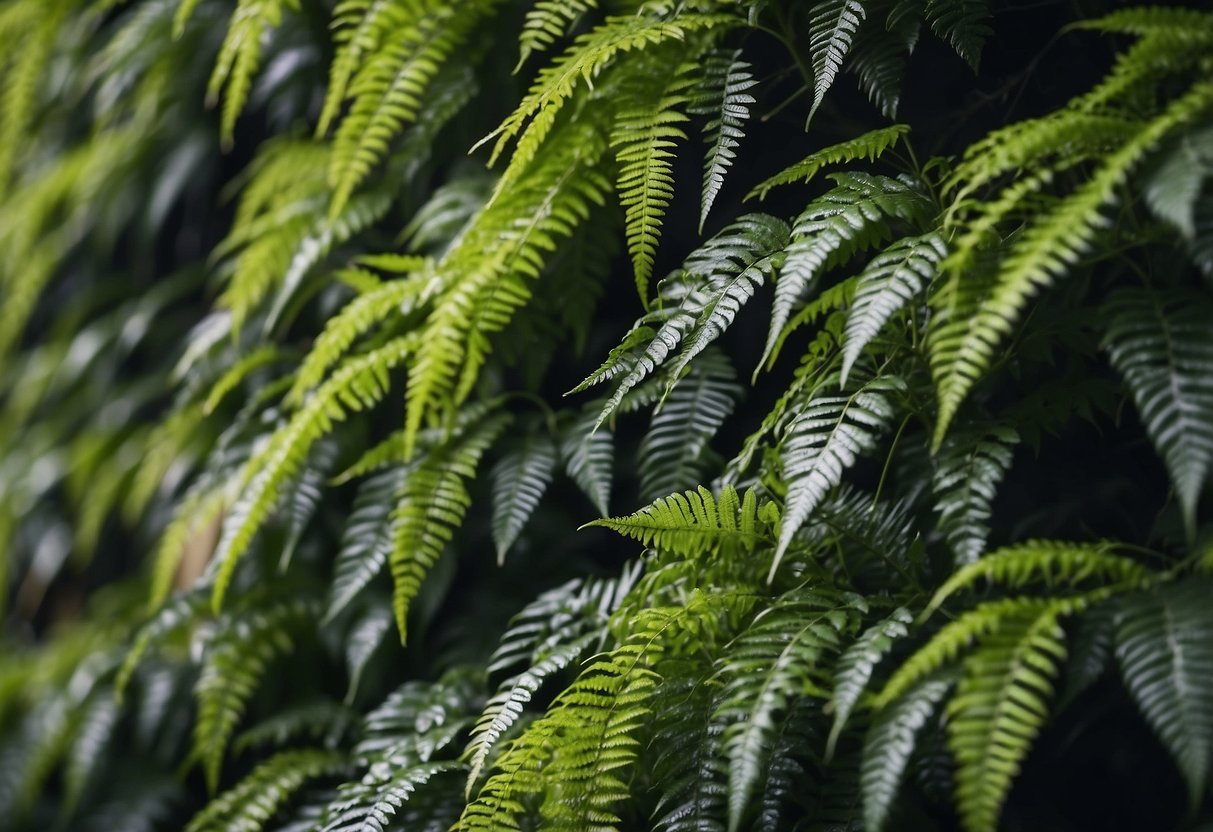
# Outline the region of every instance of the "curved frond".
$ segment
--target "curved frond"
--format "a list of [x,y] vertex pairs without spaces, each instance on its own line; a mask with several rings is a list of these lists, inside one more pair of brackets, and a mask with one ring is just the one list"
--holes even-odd
[[711,116],[703,129],[708,146],[704,167],[704,179],[701,197],[699,227],[701,233],[713,205],[723,186],[724,180],[736,157],[736,151],[745,135],[744,126],[750,115],[750,107],[756,100],[748,90],[759,84],[750,71],[752,65],[740,59],[741,51],[737,50],[729,54],[711,52],[703,66],[703,78],[689,107],[690,112]]
[[989,532],[988,524],[998,487],[1013,461],[1015,444],[1019,437],[1013,429],[1005,425],[995,424],[957,433],[946,440],[940,450],[931,484],[935,497],[935,509],[939,514],[939,526],[958,566],[975,562],[984,552]]
[[891,615],[864,631],[839,657],[834,674],[833,692],[830,704],[834,717],[826,748],[827,759],[833,756],[835,746],[851,714],[868,684],[876,667],[892,647],[895,640],[906,637],[909,633],[907,626],[914,619],[906,608],[898,608]]
[[539,430],[531,430],[498,461],[493,470],[493,534],[499,564],[503,563],[507,553],[537,507],[552,479],[557,460],[557,450],[549,435]]
[[823,148],[810,154],[803,159],[757,185],[746,195],[746,200],[757,198],[761,200],[775,187],[796,183],[806,183],[812,180],[820,170],[830,165],[850,162],[863,159],[873,163],[887,150],[894,146],[909,133],[909,125],[896,124],[870,131],[852,139]]

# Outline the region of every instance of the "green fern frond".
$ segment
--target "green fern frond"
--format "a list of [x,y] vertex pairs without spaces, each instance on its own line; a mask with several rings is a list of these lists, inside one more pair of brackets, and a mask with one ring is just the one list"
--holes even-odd
[[1018,435],[1011,427],[996,424],[957,433],[946,440],[940,450],[931,484],[935,499],[935,509],[939,514],[939,526],[952,553],[955,565],[973,564],[984,552],[989,532],[988,523],[998,487],[1012,463]]
[[924,618],[939,608],[948,598],[965,589],[971,588],[980,580],[1008,588],[1021,588],[1029,584],[1040,583],[1048,587],[1063,586],[1073,588],[1088,580],[1097,581],[1100,586],[1115,585],[1125,586],[1146,585],[1157,577],[1155,573],[1130,559],[1115,553],[1116,546],[1107,543],[1083,544],[1038,540],[1002,548],[956,570],[935,594],[923,612]]
[[740,58],[741,50],[726,54],[717,52],[710,53],[703,67],[703,77],[688,109],[694,114],[712,116],[704,127],[704,135],[708,145],[704,167],[704,179],[701,200],[699,230],[701,234],[712,207],[723,186],[724,180],[736,157],[736,151],[745,135],[744,126],[750,115],[750,105],[757,101],[749,91],[759,83],[750,72],[751,65]]
[[692,367],[689,374],[681,379],[655,412],[638,450],[641,498],[648,500],[689,488],[702,480],[703,469],[702,458],[708,444],[740,400],[743,390],[736,382],[735,372],[725,356],[717,351],[704,354]]
[[[894,376],[878,376],[837,393],[831,392],[810,397],[785,433],[780,451],[780,464],[787,491],[779,537],[768,576],[768,582],[773,579],[781,561],[802,526],[831,489],[840,484],[844,472],[863,454],[871,451],[880,437],[889,427],[894,414],[892,398],[905,390],[904,381]],[[827,391],[838,384],[835,372],[820,386]]]
[[537,0],[528,10],[519,39],[520,53],[515,72],[522,67],[531,56],[549,49],[553,43],[562,38],[588,13],[598,7],[598,0]]
[[[619,171],[617,189],[625,214],[626,236],[640,300],[647,306],[650,280],[664,214],[674,193],[672,164],[677,142],[686,140],[686,134],[680,125],[690,120],[685,112],[697,67],[690,63],[681,64],[674,72],[661,72],[656,59],[652,64],[638,64],[639,73],[622,86],[618,94],[620,103],[611,134],[611,141]],[[659,50],[653,58],[668,59],[675,56]]]
[[408,17],[416,8],[404,0],[340,0],[333,9],[331,26],[336,53],[332,60],[324,102],[315,132],[316,138],[324,137],[346,101],[350,83],[358,71],[364,67],[368,59],[378,53],[385,40],[390,37],[403,18],[415,21],[415,15]]
[[344,530],[334,568],[334,574],[330,589],[325,621],[332,621],[383,569],[393,548],[392,512],[396,495],[403,484],[405,471],[398,467],[372,474],[360,487]]
[[597,429],[598,420],[597,407],[586,410],[560,434],[560,454],[566,473],[586,496],[601,516],[609,515],[609,507],[614,475],[614,438],[609,430]]
[[795,304],[815,283],[825,271],[864,249],[878,245],[892,235],[891,225],[894,219],[917,225],[933,211],[933,205],[914,181],[850,172],[829,175],[837,186],[808,205],[794,223],[791,240],[776,284],[768,338],[760,364],[770,367],[777,356],[775,347],[780,341]]
[[825,755],[827,761],[832,758],[838,740],[862,694],[870,681],[875,668],[893,646],[895,640],[906,637],[913,617],[906,608],[898,608],[886,618],[864,631],[839,657],[834,673],[833,691],[829,706],[833,713],[834,719],[827,741]]
[[557,450],[549,435],[538,430],[531,430],[498,461],[493,470],[493,509],[492,528],[499,566],[504,562],[505,557],[538,505],[551,481],[557,462]]
[[415,469],[409,472],[398,495],[398,504],[393,513],[393,548],[389,558],[389,566],[394,581],[393,608],[402,643],[407,640],[407,622],[409,606],[420,590],[422,581],[460,525],[471,501],[465,482],[474,478],[482,455],[509,423],[508,414],[496,414],[489,416],[446,444],[428,453]]
[[908,60],[918,41],[921,26],[916,16],[908,16],[900,20],[890,20],[885,27],[871,26],[862,27],[854,39],[848,58],[847,70],[857,77],[860,85],[873,105],[877,107],[886,118],[895,119],[899,108]]
[[289,421],[272,435],[265,447],[249,460],[241,476],[241,494],[225,518],[223,530],[214,559],[218,565],[212,596],[213,608],[220,608],[238,562],[271,512],[285,483],[299,473],[312,446],[352,412],[358,412],[373,406],[387,393],[390,370],[405,360],[411,344],[405,339],[396,339],[370,352],[345,361]]
[[27,134],[36,114],[40,81],[52,57],[65,16],[69,13],[69,4],[54,0],[44,3],[15,3],[9,13],[12,17],[0,24],[22,47],[14,50],[11,65],[7,56],[0,67],[0,188],[7,190],[13,178],[20,151],[28,142]]
[[[931,341],[932,368],[940,401],[934,443],[938,448],[963,399],[987,369],[997,347],[1010,332],[1030,298],[1042,288],[1065,276],[1090,248],[1097,234],[1109,224],[1102,211],[1115,201],[1118,190],[1138,163],[1174,130],[1193,120],[1213,103],[1213,84],[1197,84],[1170,104],[1161,115],[1144,125],[1135,135],[1107,157],[1088,181],[1037,220],[1015,241],[980,303],[966,316],[955,308],[955,292],[942,297],[951,297],[953,308],[938,318],[946,323],[935,327]],[[956,272],[960,251],[942,264],[952,282],[967,279]]]
[[186,832],[214,832],[236,829],[260,832],[286,802],[309,781],[338,774],[346,770],[348,764],[342,752],[319,749],[293,749],[281,752],[259,764],[251,773],[230,790],[215,798],[186,825]]
[[66,757],[66,763],[63,770],[63,805],[65,813],[74,813],[100,773],[113,744],[122,713],[121,707],[115,698],[107,691],[91,697],[75,729],[71,748]]
[[125,658],[116,675],[114,682],[115,697],[121,702],[135,671],[149,650],[163,641],[186,630],[202,619],[205,608],[205,596],[202,590],[184,593],[172,599],[159,608],[136,632]]
[[208,786],[213,794],[218,785],[222,764],[229,742],[248,704],[273,660],[293,649],[292,633],[310,626],[319,610],[317,605],[307,600],[292,600],[259,607],[230,617],[216,634],[205,656],[195,690],[198,703],[198,714],[194,729],[192,753],[202,765]]
[[239,734],[232,743],[233,754],[240,755],[252,749],[280,748],[301,739],[311,739],[329,750],[338,745],[352,726],[355,713],[342,704],[330,699],[316,699],[283,709],[264,719]]
[[[207,86],[207,101],[212,105],[223,95],[220,132],[223,142],[230,147],[233,140],[235,124],[247,101],[253,78],[259,68],[264,43],[272,31],[280,25],[285,10],[299,12],[299,0],[240,0],[230,19],[229,27]],[[174,29],[184,28],[184,19],[180,17],[175,21]]]
[[394,768],[373,768],[359,783],[344,786],[339,797],[328,809],[329,820],[321,828],[323,832],[387,832],[397,812],[404,808],[411,797],[432,780],[443,775],[460,773],[464,767],[456,761],[443,760],[421,762]]
[[1213,388],[1209,374],[1213,364],[1213,334],[1207,326],[1213,307],[1204,293],[1182,291],[1141,289],[1120,289],[1110,297],[1105,308],[1108,322],[1104,343],[1114,367],[1124,378],[1147,432],[1164,461],[1176,490],[1189,537],[1195,535],[1197,503],[1213,467]]
[[866,17],[865,4],[859,0],[825,0],[814,4],[810,12],[809,27],[809,51],[813,68],[813,100],[808,117],[810,121],[824,100],[825,94],[832,85],[851,47],[852,41]]
[[1208,601],[1208,581],[1188,581],[1125,597],[1119,613],[1115,648],[1125,684],[1146,719],[1174,759],[1188,787],[1189,804],[1194,810],[1207,792],[1210,761],[1213,751],[1213,697],[1206,681],[1213,672],[1213,622]]
[[842,354],[841,383],[845,385],[851,367],[888,321],[922,292],[935,276],[939,264],[947,252],[942,236],[936,231],[924,235],[901,238],[873,258],[858,277],[847,323]]
[[848,140],[818,150],[754,187],[746,196],[746,200],[757,198],[763,200],[773,188],[788,184],[809,182],[826,166],[864,159],[873,163],[886,151],[897,144],[911,130],[906,124],[896,124],[891,126],[877,129]]
[[970,832],[996,829],[1001,808],[1032,744],[1048,716],[1048,708],[1059,666],[1066,659],[1065,634],[1058,622],[1059,609],[1056,604],[1039,611],[1030,609],[1007,620],[965,660],[960,681],[947,709],[949,746],[956,758],[956,798],[962,821]]
[[585,525],[604,527],[659,550],[665,550],[682,557],[698,557],[723,547],[750,550],[771,540],[771,533],[759,510],[757,497],[751,488],[740,501],[734,487],[725,485],[718,502],[711,492],[701,486],[696,490],[661,498],[635,513],[624,517],[599,519]]
[[922,679],[891,704],[881,710],[870,727],[864,746],[862,769],[863,815],[866,829],[881,832],[887,825],[890,813],[910,765],[919,735],[955,682],[943,675]]
[[979,64],[982,48],[991,31],[987,23],[991,13],[989,0],[927,0],[925,14],[927,20],[936,36],[950,44],[959,56],[976,71]]
[[728,830],[739,830],[769,754],[777,717],[800,697],[813,695],[824,698],[830,682],[827,668],[843,647],[843,640],[858,624],[856,599],[821,590],[801,590],[783,597],[762,611],[733,642],[717,673],[725,685],[714,718],[726,726],[722,742],[729,765]]

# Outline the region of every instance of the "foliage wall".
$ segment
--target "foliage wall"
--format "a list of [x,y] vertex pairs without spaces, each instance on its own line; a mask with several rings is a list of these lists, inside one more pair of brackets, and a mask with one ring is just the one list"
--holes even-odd
[[1213,504],[1213,10],[1094,0],[327,0],[8,0],[0,12],[0,572],[0,828],[7,830],[697,830],[1188,830],[1213,828]]

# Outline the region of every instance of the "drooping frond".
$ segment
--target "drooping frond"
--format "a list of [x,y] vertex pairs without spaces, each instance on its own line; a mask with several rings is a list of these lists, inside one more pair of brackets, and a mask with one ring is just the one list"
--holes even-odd
[[859,276],[855,286],[851,309],[848,315],[842,354],[841,383],[845,385],[850,369],[869,343],[876,337],[887,322],[921,293],[934,277],[939,263],[946,254],[945,244],[939,232],[930,232],[924,235],[901,238],[873,258]]
[[219,631],[206,654],[196,688],[198,714],[193,737],[193,754],[202,766],[209,787],[213,793],[218,784],[222,764],[229,742],[248,704],[273,660],[293,649],[292,633],[311,625],[318,610],[317,605],[306,600],[291,600],[233,615]]
[[844,472],[863,454],[871,451],[880,437],[889,427],[895,411],[892,398],[904,390],[904,382],[896,376],[877,376],[835,392],[838,377],[834,374],[820,387],[827,392],[810,397],[789,427],[782,442],[780,461],[783,476],[787,484],[787,494],[778,542],[768,576],[770,581],[797,533],[828,492],[840,483]]
[[[299,12],[299,0],[240,0],[232,14],[228,29],[207,86],[208,101],[213,105],[222,96],[221,135],[225,144],[231,146],[236,122],[247,101],[254,76],[259,68],[265,41],[280,24],[285,10]],[[173,27],[179,31],[185,26],[185,17],[179,17]],[[182,12],[188,17],[190,3],[186,0]]]
[[236,829],[260,832],[284,804],[310,780],[337,774],[345,770],[348,764],[342,752],[320,749],[294,749],[281,752],[261,763],[237,785],[214,799],[190,821],[185,832],[219,832]]
[[826,758],[832,757],[837,742],[862,694],[866,688],[876,667],[893,646],[894,641],[909,635],[907,626],[914,619],[906,608],[898,608],[886,618],[864,631],[839,657],[834,673],[832,697],[830,703],[834,718],[826,748]]
[[1114,367],[1123,376],[1147,432],[1164,461],[1174,484],[1189,535],[1195,530],[1197,502],[1213,469],[1213,337],[1208,324],[1213,308],[1205,294],[1180,291],[1158,291],[1143,289],[1121,289],[1108,299],[1105,344]]
[[1190,806],[1196,807],[1207,791],[1210,760],[1213,755],[1213,694],[1207,682],[1213,672],[1213,620],[1208,602],[1209,583],[1205,581],[1190,581],[1126,597],[1123,601],[1116,636],[1116,653],[1125,684],[1141,711],[1175,761],[1187,785]]
[[982,48],[991,31],[987,23],[991,13],[989,0],[926,0],[926,18],[935,34],[949,43],[960,57],[976,71],[979,64]]
[[934,677],[922,680],[877,715],[870,728],[864,746],[862,770],[863,814],[866,828],[878,832],[886,827],[890,812],[910,764],[920,734],[954,683],[946,677]]
[[272,510],[284,484],[300,471],[312,446],[350,413],[365,410],[379,401],[387,392],[389,371],[404,360],[410,348],[408,339],[396,339],[368,353],[346,360],[294,415],[289,422],[273,434],[264,448],[249,461],[243,473],[240,497],[227,515],[215,557],[218,567],[213,592],[213,606],[220,608],[237,563]]
[[898,20],[891,16],[885,26],[862,26],[855,38],[848,56],[847,70],[854,75],[871,102],[887,119],[896,119],[899,109],[909,58],[918,42],[921,26],[916,16],[908,15]]
[[582,491],[602,517],[608,514],[614,476],[614,440],[611,431],[597,428],[598,420],[597,408],[586,410],[573,422],[563,430],[560,439],[560,454],[566,473]]
[[998,487],[1011,464],[1014,456],[1013,447],[1018,440],[1016,432],[1006,425],[994,424],[956,434],[948,438],[940,449],[931,485],[936,498],[935,509],[939,514],[939,525],[953,554],[955,565],[973,564],[984,552],[989,532],[988,523]]
[[810,13],[809,52],[813,67],[813,101],[809,114],[810,121],[823,101],[826,93],[832,85],[851,47],[852,42],[860,26],[866,18],[865,3],[860,0],[823,0],[814,4]]
[[1035,582],[1050,587],[1058,586],[1077,587],[1085,581],[1094,580],[1101,586],[1116,585],[1128,586],[1148,584],[1157,575],[1136,562],[1115,552],[1115,546],[1108,544],[1078,544],[1039,540],[1002,548],[956,570],[934,595],[922,615],[929,615],[951,596],[982,581],[1015,590]]
[[768,338],[760,364],[770,365],[777,355],[775,348],[780,341],[796,302],[813,287],[825,270],[847,259],[859,251],[879,244],[891,236],[891,222],[895,219],[917,225],[933,210],[931,202],[911,178],[899,179],[852,172],[829,175],[837,186],[809,204],[794,223],[791,240],[776,285]]
[[1065,634],[1058,622],[1059,608],[1055,604],[1040,611],[1030,609],[1009,619],[965,660],[957,690],[947,707],[949,745],[956,759],[956,798],[962,821],[970,832],[982,832],[996,828],[1001,807],[1031,745],[1048,717],[1048,706],[1059,664],[1066,659]]
[[842,647],[844,638],[856,627],[859,611],[856,599],[823,590],[801,590],[783,597],[757,615],[753,623],[732,642],[727,658],[722,661],[718,673],[724,685],[715,718],[726,725],[722,742],[729,765],[728,828],[733,832],[739,828],[772,748],[771,740],[780,714],[785,714],[797,697],[822,694],[830,686],[829,666]]
[[742,392],[731,365],[723,354],[709,351],[693,364],[688,375],[682,378],[654,412],[650,426],[638,449],[641,499],[649,500],[690,488],[703,479],[703,456],[710,442],[732,411]]
[[619,170],[617,186],[620,201],[625,210],[626,235],[638,293],[643,303],[648,304],[649,285],[663,218],[674,193],[672,164],[678,142],[688,138],[680,125],[689,120],[685,112],[693,82],[694,64],[684,63],[672,72],[662,72],[662,59],[680,59],[681,53],[655,52],[652,65],[639,64],[637,75],[628,78],[619,91],[619,107],[610,137]]
[[715,688],[690,675],[700,669],[692,665],[687,679],[664,678],[663,683],[668,694],[656,702],[654,735],[651,746],[655,751],[653,778],[660,792],[651,821],[654,832],[726,832],[728,785],[728,770],[721,743],[725,727],[713,719],[715,708]]
[[458,528],[471,501],[466,482],[475,477],[480,458],[509,422],[509,415],[497,413],[486,417],[427,454],[405,478],[393,516],[393,548],[388,562],[394,583],[393,608],[402,643],[407,639],[408,609],[421,587],[422,581]]
[[700,207],[699,230],[701,234],[713,205],[723,186],[724,180],[736,157],[736,151],[745,135],[744,126],[750,115],[749,105],[756,103],[750,91],[758,82],[750,71],[752,65],[741,59],[740,49],[730,53],[711,52],[708,56],[703,68],[703,78],[688,108],[692,113],[711,117],[704,127],[704,135],[708,145]]
[[500,565],[538,505],[552,479],[557,461],[557,450],[550,436],[539,429],[528,431],[498,462],[493,468],[493,535]]
[[528,10],[519,39],[520,55],[515,71],[523,66],[532,55],[546,51],[558,40],[562,38],[589,12],[599,6],[597,0],[537,0]]
[[394,467],[371,475],[360,487],[351,512],[345,526],[335,564],[325,620],[331,622],[385,567],[393,547],[392,513],[396,495],[403,484],[405,472],[402,468]]
[[909,131],[909,125],[896,124],[865,133],[858,137],[823,148],[810,154],[803,159],[757,185],[746,196],[747,200],[755,198],[762,199],[775,187],[795,183],[806,183],[813,179],[819,171],[827,166],[860,160],[875,161],[886,151],[897,144]]
[[718,500],[706,489],[701,486],[697,490],[658,499],[650,505],[629,516],[596,520],[586,525],[604,527],[649,546],[685,557],[697,557],[706,552],[723,548],[750,550],[772,540],[770,516],[765,509],[760,511],[755,494],[751,488],[740,500],[733,486],[725,486]]

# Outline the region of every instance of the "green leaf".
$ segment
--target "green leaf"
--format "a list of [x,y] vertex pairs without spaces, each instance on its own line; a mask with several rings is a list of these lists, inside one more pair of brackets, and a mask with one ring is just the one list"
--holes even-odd
[[809,14],[809,50],[814,72],[813,88],[814,98],[809,114],[810,121],[824,99],[825,94],[832,85],[851,47],[852,42],[860,26],[866,17],[865,4],[859,0],[822,0],[814,4]]
[[557,449],[547,433],[532,429],[498,461],[493,470],[493,512],[492,527],[499,565],[504,562],[504,558],[538,505],[551,481],[557,461]]

